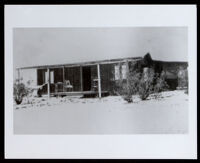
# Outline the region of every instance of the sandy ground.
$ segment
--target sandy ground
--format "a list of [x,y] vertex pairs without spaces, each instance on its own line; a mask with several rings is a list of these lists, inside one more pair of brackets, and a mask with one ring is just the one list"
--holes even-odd
[[100,99],[96,98],[92,99],[85,99],[78,97],[66,97],[60,98],[53,97],[49,99],[47,98],[34,98],[32,104],[26,104],[26,101],[20,105],[14,105],[14,134],[182,134],[188,132],[188,96],[182,91],[169,91],[167,92],[163,92],[159,99],[154,99],[151,95],[146,101],[142,101],[136,96],[133,97],[134,101],[133,103],[128,103],[119,96],[111,96]]

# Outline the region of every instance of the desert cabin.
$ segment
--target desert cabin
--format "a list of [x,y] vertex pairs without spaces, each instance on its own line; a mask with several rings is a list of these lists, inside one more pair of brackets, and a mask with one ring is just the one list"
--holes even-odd
[[166,81],[169,85],[169,89],[174,90],[179,86],[178,79],[179,74],[183,71],[187,71],[188,63],[186,62],[168,62],[164,61],[152,60],[151,55],[148,53],[143,57],[121,58],[117,59],[105,60],[86,62],[73,63],[52,65],[46,65],[27,67],[23,67],[17,68],[17,78],[22,80],[22,82],[30,85],[34,87],[38,88],[39,95],[46,95],[50,96],[61,95],[82,95],[87,97],[92,96],[97,96],[101,98],[103,96],[116,94],[116,90],[117,82],[121,81],[126,84],[127,82],[127,77],[129,74],[130,70],[135,69],[142,72],[146,68],[153,68],[155,72],[160,73],[164,71],[166,75]]

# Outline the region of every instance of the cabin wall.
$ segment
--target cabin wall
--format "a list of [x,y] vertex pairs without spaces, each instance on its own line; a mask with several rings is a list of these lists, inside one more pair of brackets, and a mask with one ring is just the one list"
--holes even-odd
[[178,74],[179,70],[183,69],[187,69],[187,65],[188,67],[187,63],[170,62],[163,62],[155,61],[154,64],[155,69],[159,70],[160,71],[168,71],[173,73]]
[[[129,71],[132,72],[132,71],[143,72],[143,68],[146,67],[152,68],[154,69],[156,73],[160,73],[163,71],[168,72],[172,72],[170,73],[175,74],[175,79],[174,77],[166,76],[166,81],[169,87],[169,89],[175,90],[180,85],[179,78],[178,74],[184,74],[181,76],[187,76],[187,66],[188,66],[187,62],[162,62],[154,61],[150,64],[144,63],[143,60],[136,60],[138,61],[133,61],[129,62]],[[124,86],[127,84],[127,80],[122,77],[123,76],[122,67],[125,64],[123,63],[118,63],[116,64],[101,65],[100,67],[101,73],[101,81],[102,91],[109,91],[111,95],[112,94],[116,94],[116,92],[120,89],[119,85]],[[115,66],[119,66],[119,76],[116,80],[116,73]]]
[[[100,66],[101,76],[101,83],[102,91],[110,91],[108,92],[112,95],[116,95],[119,93],[120,89],[126,85],[127,85],[127,70],[126,66],[127,66],[125,62],[121,62],[113,64],[108,64],[102,65]],[[139,70],[140,64],[136,64],[138,63],[137,61],[133,61],[128,63],[129,69],[129,71],[131,71],[135,69]]]

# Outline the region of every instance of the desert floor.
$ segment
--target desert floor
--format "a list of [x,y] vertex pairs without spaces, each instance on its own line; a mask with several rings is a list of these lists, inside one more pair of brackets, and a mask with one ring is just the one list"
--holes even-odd
[[162,92],[160,98],[156,99],[151,95],[146,101],[142,101],[136,96],[133,97],[134,103],[128,103],[119,96],[109,96],[101,99],[95,98],[65,97],[52,97],[49,99],[44,97],[42,98],[34,98],[30,100],[33,104],[27,104],[25,100],[22,104],[18,105],[14,104],[14,134],[182,134],[188,132],[188,95],[179,90],[180,91],[172,91]]

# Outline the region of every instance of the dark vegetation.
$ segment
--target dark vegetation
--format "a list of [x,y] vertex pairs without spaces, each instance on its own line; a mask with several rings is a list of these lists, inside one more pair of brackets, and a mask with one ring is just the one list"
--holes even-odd
[[16,80],[14,84],[14,93],[13,91],[14,97],[14,101],[15,99],[16,104],[21,104],[25,95],[26,97],[28,93],[28,90],[25,85],[24,83],[20,82],[20,80]]
[[[24,97],[27,97],[28,100],[28,96],[32,93],[32,90],[23,83],[22,84],[22,79],[17,79],[16,81],[15,79],[14,85],[13,96],[14,94],[14,99],[16,103],[17,105],[18,103],[18,105],[22,103]],[[30,81],[28,81],[27,84],[28,86],[30,83]],[[28,102],[29,104],[29,99]]]
[[145,68],[144,71],[144,72],[135,71],[131,71],[127,79],[127,83],[125,84],[121,84],[119,81],[119,85],[121,85],[122,86],[118,86],[119,90],[119,94],[123,97],[124,100],[130,103],[131,102],[133,102],[132,95],[139,95],[140,99],[142,100],[146,100],[149,96],[149,95],[153,94],[155,98],[158,98],[160,92],[166,90],[168,87],[167,83],[165,81],[165,74],[163,71],[161,74],[155,73],[153,69],[149,68]]

